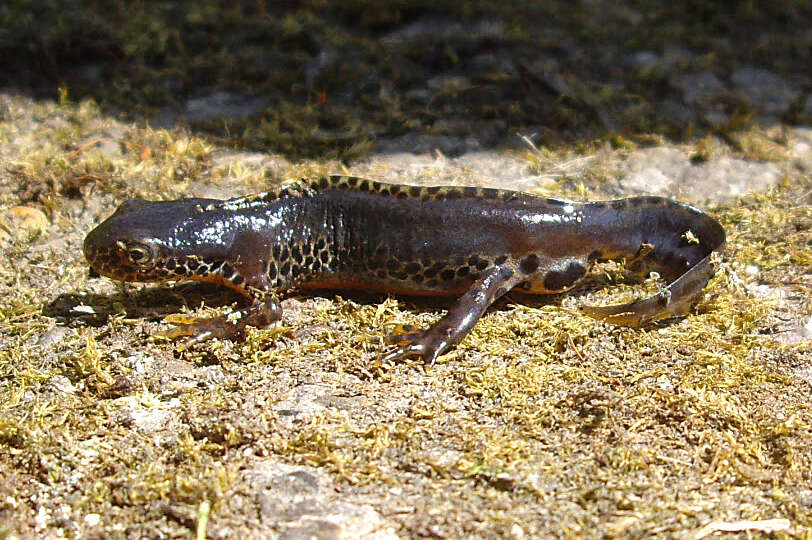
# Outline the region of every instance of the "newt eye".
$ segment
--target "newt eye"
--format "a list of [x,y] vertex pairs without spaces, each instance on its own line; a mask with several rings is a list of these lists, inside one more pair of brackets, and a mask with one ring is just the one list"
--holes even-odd
[[140,266],[150,266],[154,259],[154,251],[150,246],[140,243],[130,243],[122,245],[119,242],[119,247],[125,250],[128,258],[133,264]]

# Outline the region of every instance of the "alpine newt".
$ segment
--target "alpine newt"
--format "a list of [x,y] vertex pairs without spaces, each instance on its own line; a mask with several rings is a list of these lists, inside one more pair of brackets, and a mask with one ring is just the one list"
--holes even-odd
[[211,338],[230,338],[241,334],[247,325],[262,327],[282,317],[276,293],[298,289],[368,289],[394,294],[458,296],[444,317],[427,330],[390,336],[394,349],[382,358],[386,360],[415,356],[430,362],[460,342],[492,303],[513,288],[537,295],[567,291],[586,274],[591,262],[612,260],[623,261],[635,272],[657,271],[668,284],[656,295],[623,305],[581,307],[584,314],[619,325],[641,326],[661,319],[685,315],[717,268],[725,242],[725,232],[717,221],[696,208],[664,198],[648,196],[601,202],[574,202],[513,191],[475,187],[423,187],[389,184],[348,176],[332,176],[299,181],[268,192],[226,200],[191,198],[158,203],[135,198],[122,203],[115,213],[88,234],[83,250],[92,268],[100,274],[119,281],[148,282],[187,280],[216,282],[236,290],[247,299],[247,306],[229,315],[192,321],[169,332],[170,337],[189,336],[188,344]]

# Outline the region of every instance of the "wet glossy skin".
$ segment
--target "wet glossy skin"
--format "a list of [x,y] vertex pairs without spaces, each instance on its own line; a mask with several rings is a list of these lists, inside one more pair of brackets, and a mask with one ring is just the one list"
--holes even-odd
[[582,278],[594,260],[625,260],[635,271],[657,270],[670,285],[656,296],[623,306],[583,307],[585,314],[619,324],[637,326],[663,318],[683,315],[713,274],[726,237],[719,223],[695,208],[662,198],[640,197],[608,202],[582,203],[543,198],[524,193],[483,188],[439,187],[427,188],[386,184],[352,177],[334,176],[299,182],[272,192],[232,200],[188,199],[168,202],[128,201],[85,238],[85,254],[92,267],[102,275],[122,281],[159,281],[183,279],[219,282],[244,294],[250,305],[231,317],[202,320],[175,330],[172,335],[191,336],[191,341],[237,335],[248,325],[264,326],[282,315],[274,293],[296,288],[365,288],[394,293],[459,296],[454,306],[430,330],[389,338],[398,345],[385,359],[419,356],[431,362],[463,338],[490,304],[514,287],[536,294],[566,291]]

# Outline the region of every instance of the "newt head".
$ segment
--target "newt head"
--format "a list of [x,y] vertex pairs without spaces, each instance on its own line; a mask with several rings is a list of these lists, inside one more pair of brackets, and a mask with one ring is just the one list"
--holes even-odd
[[128,200],[119,206],[116,211],[88,234],[84,242],[84,254],[92,269],[101,275],[120,281],[136,281],[140,282],[163,281],[183,278],[188,270],[186,263],[189,256],[178,241],[185,224],[199,217],[201,206],[213,201],[209,199],[188,199],[165,202],[153,202],[137,198]]

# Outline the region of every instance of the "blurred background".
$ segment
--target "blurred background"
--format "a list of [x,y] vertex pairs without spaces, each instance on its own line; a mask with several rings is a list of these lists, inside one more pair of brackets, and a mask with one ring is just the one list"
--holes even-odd
[[756,122],[762,125],[808,123],[812,116],[812,8],[809,1],[739,2],[565,1],[390,1],[366,0],[279,2],[200,0],[184,2],[65,0],[10,0],[0,5],[0,88],[38,98],[81,100],[92,97],[106,113],[160,127],[186,126],[232,146],[283,153],[290,158],[334,158],[351,161],[379,151],[439,151],[451,156],[482,147],[520,146],[524,135],[541,145],[570,145],[605,137],[617,144],[654,138],[686,140],[712,133],[735,143],[732,133]]

